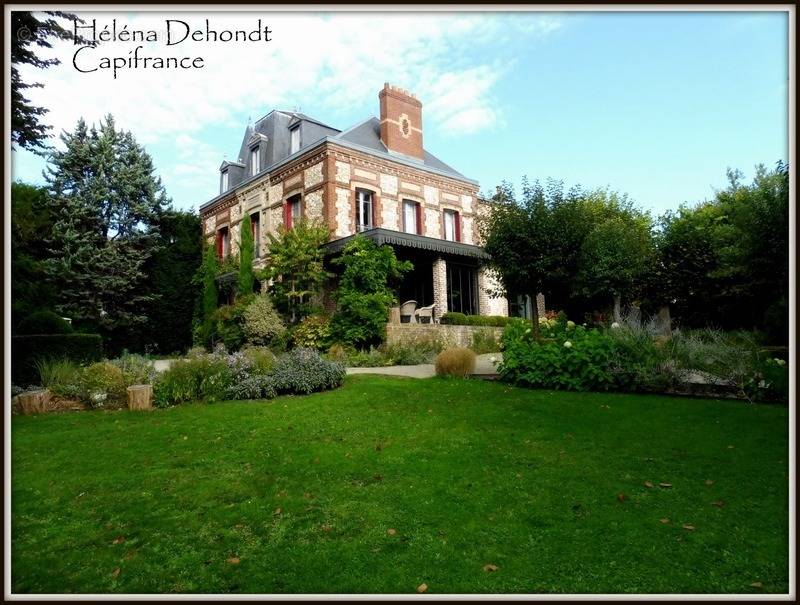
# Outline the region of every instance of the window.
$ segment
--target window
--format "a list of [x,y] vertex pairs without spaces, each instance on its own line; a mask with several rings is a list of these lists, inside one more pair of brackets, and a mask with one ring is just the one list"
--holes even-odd
[[290,155],[298,151],[300,147],[300,130],[299,125],[290,130]]
[[419,203],[409,200],[403,200],[403,229],[405,233],[421,235],[422,233],[421,218],[421,208]]
[[252,233],[254,244],[254,258],[260,258],[260,214],[256,212],[250,215],[251,221]]
[[228,170],[224,170],[221,174],[221,193],[223,193],[228,190],[229,184],[228,174]]
[[453,210],[444,210],[444,238],[449,241],[455,241],[457,242],[461,240],[460,225],[460,217],[458,212]]
[[447,284],[448,310],[454,312],[458,312],[470,315],[479,313],[477,290],[477,273],[476,268],[447,262]]
[[356,216],[357,230],[362,231],[373,227],[373,194],[369,191],[358,189],[356,192]]
[[302,216],[301,211],[301,194],[296,194],[287,199],[284,209],[284,225],[286,229],[290,229],[301,220]]
[[216,251],[218,259],[224,260],[229,254],[230,250],[229,231],[227,226],[218,229],[216,237]]
[[529,295],[515,293],[511,293],[507,297],[509,304],[509,317],[520,317],[526,319],[531,319],[532,315],[531,298]]
[[257,175],[260,170],[260,147],[256,146],[257,147],[252,148],[250,154],[250,170],[251,176]]

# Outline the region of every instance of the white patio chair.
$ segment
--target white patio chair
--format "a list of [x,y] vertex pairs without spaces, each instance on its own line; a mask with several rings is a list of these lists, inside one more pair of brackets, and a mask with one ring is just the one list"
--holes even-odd
[[[415,312],[417,305],[417,301],[413,300],[409,300],[401,304],[400,309],[400,323],[415,323]],[[407,321],[404,321],[404,318],[407,318]]]
[[[415,317],[418,323],[432,323],[435,321],[433,316],[435,304],[431,304],[431,305],[419,308],[415,313]],[[424,318],[427,321],[423,321]]]

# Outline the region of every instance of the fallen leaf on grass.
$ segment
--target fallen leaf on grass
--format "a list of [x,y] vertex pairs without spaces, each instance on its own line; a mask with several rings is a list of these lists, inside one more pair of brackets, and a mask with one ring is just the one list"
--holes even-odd
[[760,582],[754,582],[750,584],[750,587],[757,588],[762,588],[763,586],[764,585]]
[[660,485],[659,486],[663,488],[671,488],[673,484],[662,482],[658,484]]
[[693,531],[695,530],[695,527],[693,525],[689,524],[684,524],[683,523],[682,528],[686,530]]
[[626,495],[622,492],[617,495],[617,498],[619,502],[624,502],[626,499]]
[[306,492],[303,497],[307,499],[313,499],[314,497],[312,493],[308,492]]
[[227,563],[234,565],[238,565],[240,562],[240,558],[238,557],[231,557],[227,559]]
[[714,480],[708,479],[703,483],[708,486],[712,485],[716,482],[712,481]]
[[125,542],[125,537],[123,536],[119,536],[113,540],[113,544],[117,545],[122,543]]
[[654,486],[654,484],[653,483],[649,481],[645,481],[644,484],[645,487],[649,488],[653,488]]
[[320,459],[319,458],[315,458],[313,462],[314,464],[318,464],[320,463]]
[[129,560],[136,556],[137,549],[130,549],[125,553],[124,558],[127,560]]
[[322,531],[327,533],[332,531],[333,529],[333,527],[329,525],[325,524],[324,523],[321,527],[321,529]]
[[390,536],[395,536],[397,533],[396,529],[392,528],[390,528],[387,530],[387,534]]
[[658,521],[663,524],[669,524],[670,522],[671,521],[667,518],[662,518]]
[[416,589],[418,593],[425,593],[428,589],[428,585],[425,583],[424,583],[420,585]]
[[722,500],[717,500],[712,503],[715,507],[722,508],[725,504],[726,503]]
[[283,508],[279,507],[278,508],[277,507],[273,513],[274,516],[280,515],[282,513],[282,509]]
[[491,564],[486,564],[482,569],[486,572],[494,572],[498,570],[499,569],[496,565],[489,563]]
[[379,474],[375,474],[373,477],[373,480],[377,481],[381,481],[383,480],[383,476]]
[[121,571],[122,570],[118,567],[111,572],[112,577],[118,577]]

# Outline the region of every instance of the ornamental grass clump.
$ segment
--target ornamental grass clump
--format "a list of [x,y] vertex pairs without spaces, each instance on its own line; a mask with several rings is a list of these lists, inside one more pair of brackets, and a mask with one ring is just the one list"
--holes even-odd
[[157,407],[165,407],[192,401],[218,399],[231,383],[231,373],[227,362],[223,355],[216,354],[194,357],[174,362],[169,368],[159,376],[154,385],[154,402]]
[[474,372],[476,356],[475,352],[467,348],[456,347],[448,349],[442,352],[436,357],[435,364],[435,371],[438,376],[466,377]]

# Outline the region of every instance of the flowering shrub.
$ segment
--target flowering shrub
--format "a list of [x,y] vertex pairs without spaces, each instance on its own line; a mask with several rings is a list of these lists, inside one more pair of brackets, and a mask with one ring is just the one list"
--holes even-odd
[[268,375],[254,375],[243,380],[237,383],[232,384],[223,392],[223,399],[240,400],[263,399],[270,399],[276,397],[276,392],[273,379]]
[[310,315],[302,319],[292,332],[292,339],[296,347],[303,348],[310,348],[321,350],[327,347],[330,343],[331,336],[330,317],[323,315]]
[[516,323],[508,326],[503,334],[504,360],[497,368],[501,376],[506,381],[523,386],[554,389],[581,390],[609,390],[617,385],[612,369],[615,352],[614,341],[598,330],[587,330],[580,326],[567,327],[566,322],[543,318],[541,325],[543,338],[536,343],[530,329]]
[[282,336],[286,328],[280,316],[274,307],[269,296],[262,294],[255,297],[244,309],[242,313],[242,328],[246,342],[253,345],[269,345],[276,339]]
[[345,369],[341,364],[323,359],[316,350],[299,348],[294,350],[279,357],[271,374],[272,382],[277,393],[308,394],[313,392],[336,388],[342,384],[345,374]]
[[155,369],[152,363],[142,355],[124,353],[121,357],[110,362],[121,369],[126,386],[137,384],[152,384],[156,375]]
[[691,375],[702,375],[711,384],[729,390],[748,400],[771,400],[786,401],[788,394],[788,370],[785,361],[767,356],[758,344],[748,335],[733,335],[711,330],[669,335],[655,333],[651,325],[626,322],[606,330],[579,326],[562,317],[540,320],[541,338],[535,342],[530,328],[520,324],[510,324],[503,334],[504,360],[497,368],[503,380],[524,386],[554,389],[584,390],[669,391],[686,384]]
[[121,369],[110,362],[104,361],[92,364],[81,371],[79,396],[82,401],[91,407],[116,407],[126,404],[127,396],[125,378]]

